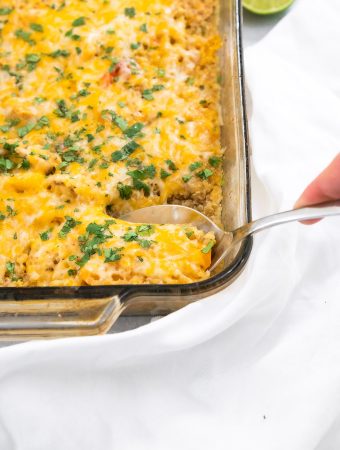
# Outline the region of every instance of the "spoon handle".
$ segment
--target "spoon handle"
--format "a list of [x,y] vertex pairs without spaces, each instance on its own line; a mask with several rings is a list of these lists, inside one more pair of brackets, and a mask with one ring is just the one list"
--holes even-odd
[[250,235],[271,227],[295,221],[300,221],[316,219],[320,219],[329,216],[333,216],[340,215],[340,200],[337,200],[299,208],[296,209],[267,216],[246,224],[233,231],[233,243],[236,243]]

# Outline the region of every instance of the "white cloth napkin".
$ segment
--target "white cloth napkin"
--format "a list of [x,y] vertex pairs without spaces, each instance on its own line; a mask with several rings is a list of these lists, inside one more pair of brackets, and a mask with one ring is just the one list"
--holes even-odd
[[[340,450],[340,219],[334,218],[309,227],[294,223],[256,236],[254,251],[243,275],[225,291],[142,328],[116,335],[29,343],[0,350],[0,450],[7,450],[226,450]],[[253,194],[255,216],[290,208],[306,184],[340,151],[340,0],[301,0],[296,6],[262,42],[246,52],[247,81],[252,97],[252,113],[250,127],[254,161]]]

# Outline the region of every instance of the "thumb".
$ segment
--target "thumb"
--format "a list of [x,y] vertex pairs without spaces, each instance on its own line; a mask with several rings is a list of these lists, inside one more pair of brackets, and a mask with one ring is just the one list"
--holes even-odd
[[[331,163],[320,174],[316,179],[309,184],[295,204],[295,208],[311,205],[327,201],[336,200],[340,200],[340,152]],[[304,222],[309,224],[317,222],[317,220]]]

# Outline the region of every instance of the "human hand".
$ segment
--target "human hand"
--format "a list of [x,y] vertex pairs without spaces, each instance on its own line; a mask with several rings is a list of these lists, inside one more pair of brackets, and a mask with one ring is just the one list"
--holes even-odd
[[[316,179],[309,184],[295,204],[295,208],[306,206],[328,201],[336,200],[340,200],[340,152],[331,163],[320,174]],[[313,220],[302,222],[308,224],[313,224],[319,220]]]

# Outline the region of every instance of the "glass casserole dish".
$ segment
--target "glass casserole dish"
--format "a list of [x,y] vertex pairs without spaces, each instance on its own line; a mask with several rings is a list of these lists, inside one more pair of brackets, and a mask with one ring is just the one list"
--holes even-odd
[[[90,286],[70,287],[0,287],[0,337],[7,339],[40,337],[96,334],[106,332],[121,312],[128,314],[164,314],[177,309],[191,302],[212,294],[224,288],[235,279],[246,262],[251,250],[251,239],[248,239],[228,257],[220,271],[206,280],[191,284]],[[240,2],[235,0],[221,0],[219,12],[219,28],[223,43],[220,53],[221,93],[221,111],[222,115],[221,138],[222,147],[226,149],[223,165],[224,177],[222,211],[222,222],[225,229],[233,229],[250,219],[250,196],[248,144],[244,96],[241,37],[240,33],[241,19],[241,11]]]

